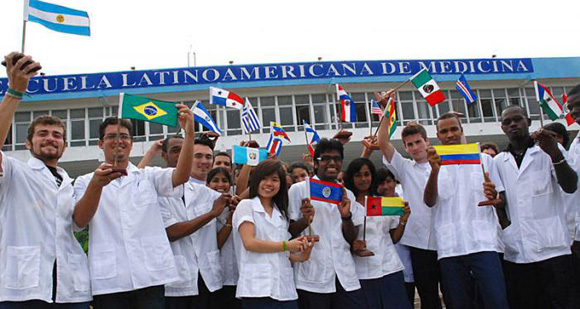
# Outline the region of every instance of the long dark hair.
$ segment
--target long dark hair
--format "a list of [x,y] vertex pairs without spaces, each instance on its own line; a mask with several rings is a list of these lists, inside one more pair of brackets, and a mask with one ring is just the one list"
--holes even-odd
[[206,184],[210,184],[211,180],[218,174],[224,174],[224,175],[227,179],[231,187],[233,185],[232,183],[232,179],[231,175],[228,170],[222,167],[217,167],[210,170],[210,171],[207,175]]
[[286,177],[286,173],[281,162],[275,159],[268,159],[258,164],[254,170],[250,179],[249,192],[249,199],[258,196],[258,190],[260,182],[266,177],[277,173],[280,180],[280,187],[278,192],[272,199],[275,204],[284,217],[288,220],[288,195]]
[[360,171],[364,165],[368,166],[372,178],[371,183],[369,189],[369,195],[376,195],[377,186],[378,186],[376,170],[373,163],[369,159],[365,158],[355,158],[349,165],[343,176],[344,185],[347,189],[351,190],[356,197],[358,197],[359,191],[356,187],[354,183],[354,175]]

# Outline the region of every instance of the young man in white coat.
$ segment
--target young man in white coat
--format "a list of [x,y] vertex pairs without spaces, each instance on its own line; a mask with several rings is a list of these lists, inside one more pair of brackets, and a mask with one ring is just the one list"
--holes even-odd
[[178,273],[164,227],[158,201],[158,196],[174,196],[174,188],[188,181],[192,163],[194,128],[192,113],[187,106],[178,104],[179,122],[186,134],[176,169],[147,168],[139,169],[128,160],[132,148],[131,121],[110,117],[101,124],[99,144],[105,155],[105,163],[101,165],[102,172],[113,174],[121,174],[113,170],[113,163],[117,163],[116,168],[125,168],[128,175],[112,181],[97,178],[97,173],[80,176],[75,183],[75,192],[78,199],[73,218],[78,227],[89,225],[89,257],[94,308],[151,308],[164,309],[164,284],[178,280]]
[[[65,125],[56,117],[46,115],[37,118],[29,125],[26,145],[32,156],[27,162],[21,162],[0,152],[0,275],[0,308],[43,308],[88,309],[91,298],[89,274],[87,259],[80,245],[73,235],[75,228],[72,218],[74,203],[72,180],[64,170],[57,165],[66,147],[66,136]],[[27,88],[29,79],[37,73],[30,70],[40,65],[29,56],[24,56],[14,64],[12,60],[23,55],[16,53],[11,53],[5,57],[9,84],[9,88],[0,105],[0,150],[8,134],[15,113]]]

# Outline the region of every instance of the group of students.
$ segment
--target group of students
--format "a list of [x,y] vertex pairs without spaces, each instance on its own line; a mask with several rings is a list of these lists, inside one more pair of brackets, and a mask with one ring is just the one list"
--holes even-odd
[[[404,158],[390,142],[387,125],[383,122],[376,137],[367,138],[379,146],[385,167],[376,168],[370,159],[369,148],[347,166],[341,179],[345,140],[323,138],[317,145],[309,166],[299,162],[289,166],[276,159],[267,159],[255,167],[243,166],[233,183],[233,165],[227,153],[213,153],[213,142],[205,138],[194,139],[193,117],[186,105],[179,105],[179,123],[186,134],[156,142],[137,167],[128,160],[132,146],[132,122],[116,118],[105,118],[99,129],[99,145],[106,159],[93,172],[73,180],[57,164],[66,147],[65,125],[55,116],[39,116],[30,124],[26,143],[32,157],[26,164],[1,153],[0,158],[0,308],[152,308],[412,308],[415,286],[407,284],[411,272],[423,308],[441,308],[440,289],[446,308],[579,308],[580,252],[578,173],[580,169],[579,136],[574,139],[568,152],[558,144],[557,134],[547,129],[529,134],[530,120],[520,106],[510,106],[502,111],[501,126],[509,141],[509,147],[494,157],[482,154],[482,165],[443,165],[421,124],[410,123],[401,130],[404,148],[411,159]],[[38,63],[27,55],[12,65],[13,53],[6,56],[9,90],[0,104],[0,140],[3,145],[16,110]],[[403,216],[365,217],[365,196],[393,197],[401,194],[406,202]],[[467,143],[458,114],[447,113],[437,119],[437,137],[443,145]],[[306,177],[343,184],[343,198],[338,204],[309,199]],[[580,84],[567,95],[572,116],[580,123]],[[88,259],[74,236],[74,232],[89,228]],[[158,153],[168,167],[146,167]],[[382,94],[381,105],[394,98],[394,90]],[[403,190],[395,190],[396,180]]]

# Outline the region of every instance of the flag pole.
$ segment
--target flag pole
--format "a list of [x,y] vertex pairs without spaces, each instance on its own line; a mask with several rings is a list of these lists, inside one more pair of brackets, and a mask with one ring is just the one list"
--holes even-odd
[[25,19],[23,22],[22,43],[21,48],[22,55],[23,54],[25,53],[25,47],[26,29],[27,22]]
[[368,113],[370,122],[369,127],[369,133],[372,137],[373,118],[372,109],[372,98],[371,101],[369,103],[369,111]]
[[[306,189],[309,202],[311,200],[310,189],[310,177],[306,177]],[[307,220],[308,228],[308,236],[312,236],[311,220]]]
[[121,118],[118,117],[117,120],[116,137],[115,154],[114,165],[112,166],[116,167],[118,164],[118,155],[120,139],[120,126]]
[[365,213],[363,225],[363,241],[367,242],[366,241],[366,230],[367,216],[367,212],[366,214],[368,207],[368,196],[365,196]]
[[[305,139],[307,147],[308,150],[309,148],[308,149],[309,143],[306,130],[306,126],[304,125],[304,131]],[[304,122],[302,123],[304,124]]]
[[[411,81],[410,79],[407,79],[405,82],[401,83],[394,88],[393,91],[395,92],[402,87]],[[383,115],[384,116],[380,118],[379,124],[373,136],[376,136],[384,118],[387,118]],[[387,101],[387,106],[385,106],[385,110],[388,110],[388,103]]]

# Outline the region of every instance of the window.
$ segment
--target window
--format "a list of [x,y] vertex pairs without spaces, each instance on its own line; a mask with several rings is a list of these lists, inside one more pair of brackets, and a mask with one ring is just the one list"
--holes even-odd
[[414,121],[416,119],[414,110],[413,105],[413,96],[412,92],[408,91],[402,91],[398,93],[402,114],[402,117],[400,117],[403,121],[403,125],[405,125],[412,120]]
[[146,140],[145,123],[144,121],[131,119],[131,123],[133,124],[133,142],[142,142]]
[[493,111],[491,95],[491,90],[479,90],[479,95],[483,114],[485,123],[486,122],[491,122],[495,121],[495,118],[493,114]]
[[7,151],[12,150],[12,144],[13,140],[12,133],[12,125],[11,125],[8,132],[6,139],[2,148],[2,151]]
[[[331,102],[330,104],[325,94],[311,94],[312,105],[313,104],[315,129],[318,130],[328,130],[333,122],[332,120],[335,112]],[[332,116],[330,115],[332,110]]]
[[88,109],[89,121],[89,145],[97,145],[99,138],[99,125],[103,122],[104,116],[104,110],[102,107]]
[[501,117],[501,113],[509,104],[508,99],[507,101],[505,89],[494,89],[493,92],[496,111],[498,118]]
[[70,143],[71,146],[82,146],[86,145],[85,140],[85,109],[70,109],[70,127],[71,131],[70,134],[71,138]]
[[[261,115],[258,115],[261,117],[263,126],[263,133],[270,133],[270,121],[276,121],[275,102],[274,97],[261,97],[259,101],[260,103],[260,111]],[[230,127],[229,122],[228,123],[228,127]]]
[[[459,92],[455,91],[450,91],[450,95],[449,97],[451,101],[452,105],[452,111],[455,111],[461,113],[465,115],[467,114],[466,109],[466,104],[465,100],[461,94]],[[467,119],[462,117],[463,118],[460,118],[462,122],[463,123],[467,122]]]
[[418,118],[419,123],[425,125],[430,125],[434,123],[431,119],[431,107],[427,101],[418,93],[416,93],[415,98],[416,98],[416,102],[419,119]]
[[303,120],[306,120],[309,124],[313,123],[311,118],[310,117],[310,103],[309,96],[307,95],[296,95],[294,97],[296,108],[297,122],[297,126],[299,130],[303,130]]
[[292,96],[278,96],[277,99],[280,123],[286,131],[295,131],[294,121],[294,117],[292,103]]
[[538,102],[537,101],[535,92],[534,88],[525,88],[525,93],[527,100],[528,107],[529,117],[534,120],[538,120],[539,119],[540,111],[540,107]]

